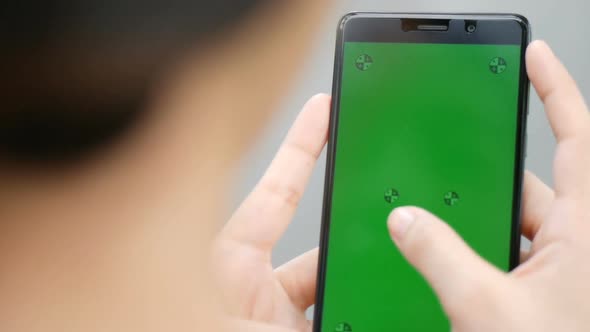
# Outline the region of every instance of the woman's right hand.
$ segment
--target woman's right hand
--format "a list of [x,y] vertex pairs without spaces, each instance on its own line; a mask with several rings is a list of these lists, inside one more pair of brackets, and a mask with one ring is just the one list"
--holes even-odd
[[511,273],[504,273],[483,260],[445,223],[424,210],[414,207],[401,207],[392,212],[388,224],[393,239],[407,259],[424,275],[439,297],[455,332],[540,331],[590,331],[590,114],[574,81],[567,71],[544,42],[533,42],[527,52],[527,71],[532,82],[545,105],[545,109],[558,143],[554,163],[555,189],[549,188],[532,174],[526,173],[523,208],[523,234],[533,242],[531,251],[523,254],[522,264]]

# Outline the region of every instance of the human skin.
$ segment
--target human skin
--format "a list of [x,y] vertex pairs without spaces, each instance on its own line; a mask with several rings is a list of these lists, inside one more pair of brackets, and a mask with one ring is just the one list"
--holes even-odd
[[[391,234],[401,250],[433,286],[453,324],[454,331],[586,331],[590,325],[587,300],[590,290],[586,285],[590,274],[590,264],[587,259],[590,247],[585,240],[590,234],[588,202],[590,190],[590,156],[587,151],[590,128],[590,119],[582,98],[570,76],[543,42],[534,42],[529,48],[527,58],[529,75],[544,102],[558,141],[555,165],[555,192],[528,171],[525,176],[523,214],[523,234],[533,241],[532,252],[524,253],[522,265],[509,274],[501,272],[477,256],[447,225],[425,211],[415,207],[399,208],[392,213],[389,223]],[[317,248],[274,270],[270,259],[273,247],[284,232],[294,213],[316,159],[325,144],[328,128],[329,101],[327,96],[316,96],[305,106],[265,175],[218,236],[213,256],[217,267],[217,279],[222,290],[228,319],[239,326],[249,326],[254,331],[311,331],[311,325],[305,320],[305,309],[313,304],[316,282]]]
[[225,197],[238,161],[268,121],[292,82],[313,41],[318,27],[327,10],[329,1],[303,0],[283,2],[268,1],[226,34],[217,36],[206,45],[199,44],[158,81],[148,103],[148,116],[123,138],[81,162],[59,167],[15,167],[0,163],[0,331],[215,331],[221,329],[221,309],[208,266],[211,243],[226,215]]
[[587,331],[590,327],[590,289],[587,284],[590,279],[590,247],[588,240],[590,233],[590,135],[590,115],[583,98],[570,75],[544,42],[536,42],[530,45],[527,54],[527,67],[530,78],[545,106],[545,110],[557,141],[557,147],[554,160],[554,188],[550,188],[530,173],[526,176],[523,207],[523,234],[533,242],[530,252],[522,254],[522,263],[510,273],[501,272],[475,254],[447,224],[431,214],[417,207],[404,207],[393,210],[388,223],[393,240],[404,255],[422,274],[434,289],[456,332],[517,331]]
[[[224,209],[224,195],[236,161],[267,121],[284,92],[304,55],[326,6],[323,1],[304,0],[262,9],[245,23],[239,33],[210,48],[207,53],[190,56],[166,77],[150,108],[152,115],[124,140],[82,163],[67,168],[40,170],[0,168],[0,331],[217,331],[225,326],[231,331],[304,331],[310,328],[304,316],[304,309],[313,302],[318,251],[312,251],[274,270],[270,262],[271,249],[289,223],[317,154],[325,142],[328,114],[328,97],[317,97],[306,107],[290,137],[263,181],[245,202],[221,233],[217,233]],[[530,262],[540,261],[539,265],[554,254],[542,244],[574,224],[573,218],[571,224],[554,222],[555,226],[530,226],[527,235],[537,234]],[[561,90],[558,94],[547,93],[547,106],[566,106],[566,118],[573,118],[572,107],[581,105],[579,94]],[[563,291],[563,296],[544,290],[538,294],[560,310],[560,303],[581,301],[584,292]],[[524,201],[549,202],[541,198],[554,195],[529,177]],[[552,261],[559,267],[570,267],[581,262],[581,255],[562,255]],[[555,317],[565,312],[568,318],[579,318],[586,309],[581,302],[569,311],[555,311]],[[568,158],[581,158],[562,148],[566,160],[563,173],[573,173]],[[527,220],[546,220],[534,217],[537,210],[526,208],[524,225],[535,225]],[[579,249],[581,241],[559,243],[571,252]],[[523,312],[554,317],[534,305]],[[575,285],[569,272],[560,285],[568,290]],[[533,82],[541,82],[548,73],[532,70]],[[588,218],[571,203],[577,209],[553,209],[568,214],[581,214],[579,219]],[[531,284],[559,287],[538,276]],[[578,139],[564,139],[560,146],[575,146]],[[469,314],[452,320],[466,326]],[[576,184],[587,183],[587,177],[575,175]],[[588,168],[587,156],[577,161]],[[561,75],[549,79],[570,82]],[[210,277],[213,256],[215,281]],[[577,230],[580,239],[585,231],[581,225]],[[581,275],[588,276],[580,263]],[[516,278],[495,273],[500,278]],[[261,64],[260,54],[267,56]]]
[[252,331],[258,331],[262,328],[293,331],[311,331],[311,325],[305,317],[305,310],[314,303],[318,250],[314,249],[274,270],[271,261],[272,249],[283,234],[292,219],[316,161],[326,142],[329,122],[330,97],[326,95],[317,95],[308,102],[298,117],[269,168],[252,192],[244,201],[218,236],[214,250],[213,261],[217,270],[216,278],[223,295],[227,317],[243,329],[245,324],[252,327]]

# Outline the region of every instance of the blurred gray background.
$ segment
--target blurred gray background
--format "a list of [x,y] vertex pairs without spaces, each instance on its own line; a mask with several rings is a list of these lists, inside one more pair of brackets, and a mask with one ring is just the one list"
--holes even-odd
[[[301,107],[310,96],[319,92],[331,92],[333,59],[336,26],[339,18],[345,13],[351,11],[435,12],[513,12],[522,14],[528,17],[533,27],[533,38],[546,40],[554,49],[578,82],[585,97],[590,99],[590,26],[587,22],[590,4],[587,0],[562,0],[558,2],[546,0],[451,0],[444,1],[427,0],[342,0],[336,2],[322,29],[318,31],[314,48],[310,51],[300,75],[293,89],[287,97],[271,124],[243,161],[236,179],[236,188],[233,199],[235,207],[244,198],[264,172]],[[273,260],[274,264],[280,264],[318,245],[322,203],[325,151],[318,163],[296,215],[286,234],[274,250]],[[529,136],[527,167],[551,184],[552,176],[551,167],[555,143],[540,103],[535,93],[531,93],[532,100],[530,105]],[[305,17],[300,23],[305,25]]]

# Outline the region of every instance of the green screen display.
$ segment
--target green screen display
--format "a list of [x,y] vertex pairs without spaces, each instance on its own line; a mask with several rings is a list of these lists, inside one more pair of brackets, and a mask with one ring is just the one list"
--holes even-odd
[[449,324],[432,290],[419,274],[408,264],[391,241],[386,228],[387,215],[397,206],[414,205],[428,209],[445,220],[483,257],[503,270],[509,270],[517,132],[521,47],[516,45],[377,43],[346,42],[344,47],[333,186],[321,328],[323,332],[344,331],[378,332],[389,331],[449,331]]

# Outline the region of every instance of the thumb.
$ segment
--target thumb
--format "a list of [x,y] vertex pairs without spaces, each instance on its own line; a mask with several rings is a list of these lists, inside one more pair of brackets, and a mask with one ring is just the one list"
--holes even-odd
[[451,316],[483,300],[486,301],[498,296],[495,291],[501,284],[503,273],[479,257],[461,238],[450,226],[425,210],[414,207],[402,207],[393,211],[389,217],[388,226],[392,238],[408,261],[422,274],[434,290],[446,311]]

